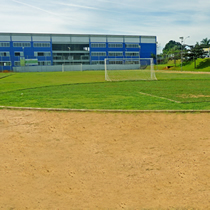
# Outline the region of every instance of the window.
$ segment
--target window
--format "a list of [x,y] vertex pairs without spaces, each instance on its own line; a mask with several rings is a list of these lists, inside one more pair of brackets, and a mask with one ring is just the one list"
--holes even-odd
[[15,47],[31,47],[31,43],[29,42],[14,42],[13,45]]
[[39,56],[43,56],[48,57],[46,56],[50,57],[51,56],[51,52],[34,52],[34,56],[38,57]]
[[52,50],[55,51],[89,51],[89,44],[54,44],[53,42],[52,46]]
[[109,61],[109,64],[123,64],[123,61]]
[[20,62],[19,61],[15,61],[15,66],[20,66]]
[[0,64],[0,66],[11,66],[11,62],[9,61],[10,62],[6,61],[1,61]]
[[39,52],[38,51],[37,56],[44,56],[44,52]]
[[82,55],[80,56],[81,60],[89,60],[89,55]]
[[109,52],[108,55],[111,56],[117,57],[118,56],[123,56],[123,52]]
[[126,60],[125,63],[126,64],[139,64],[140,62],[139,61],[135,61],[129,60],[130,61]]
[[36,42],[38,43],[33,43],[33,46],[36,47],[50,47],[50,43],[46,43]]
[[106,48],[106,43],[92,43],[91,46],[93,48]]
[[126,44],[126,48],[139,48],[140,47],[139,44]]
[[8,42],[0,42],[0,47],[10,47],[10,43]]
[[108,47],[109,45],[109,48],[122,48],[123,46],[123,44],[109,43]]
[[38,65],[49,65],[47,66],[51,65],[51,61],[40,61],[39,60]]
[[139,56],[139,52],[126,52],[126,56]]
[[103,61],[97,60],[99,61],[92,61],[91,64],[93,65],[100,64],[104,64],[104,61]]
[[20,56],[24,56],[23,52],[15,52],[15,54],[14,52],[15,56],[20,57]]
[[91,52],[91,56],[97,56],[95,57],[100,56],[106,56],[106,52]]
[[3,57],[9,57],[10,55],[10,53],[8,52],[0,52],[0,56]]

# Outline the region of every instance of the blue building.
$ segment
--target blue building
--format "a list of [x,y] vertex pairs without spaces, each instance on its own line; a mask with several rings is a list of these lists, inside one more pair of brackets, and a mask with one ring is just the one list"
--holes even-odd
[[120,35],[97,35],[85,34],[81,35],[73,34],[49,34],[27,33],[0,33],[0,70],[13,70],[14,67],[29,65],[38,65],[42,66],[57,65],[67,64],[65,65],[76,64],[104,64],[104,58],[115,58],[117,64],[117,59],[147,58],[150,58],[152,54],[156,55],[156,36],[142,36]]

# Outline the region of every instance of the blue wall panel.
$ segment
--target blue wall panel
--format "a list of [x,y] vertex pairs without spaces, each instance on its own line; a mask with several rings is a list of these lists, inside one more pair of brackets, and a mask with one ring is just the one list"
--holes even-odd
[[[89,51],[90,63],[93,61],[104,61],[105,58],[120,58],[118,59],[127,58],[151,58],[151,54],[155,54],[156,56],[156,44],[154,43],[140,43],[141,38],[139,35],[139,42],[135,43],[127,42],[129,43],[121,42],[98,42],[96,43],[101,43],[105,44],[105,47],[92,47],[91,45],[92,43],[90,37],[89,40]],[[30,41],[30,42],[31,46],[22,48],[23,47],[14,47],[13,44],[12,38],[10,38],[10,47],[0,47],[0,52],[10,52],[10,57],[0,56],[0,62],[12,61],[11,62],[11,67],[9,66],[10,70],[11,69],[15,66],[15,61],[20,61],[20,56],[15,56],[15,52],[19,52],[23,53],[24,51],[24,55],[25,59],[33,59],[37,58],[39,62],[40,61],[50,61],[52,65],[53,63],[52,38],[52,35],[48,34],[50,36],[51,36],[50,42],[48,41],[35,41],[37,42]],[[36,57],[34,53],[35,52],[50,52],[52,56],[40,56]],[[50,47],[34,47],[34,43],[50,43]],[[93,52],[104,52],[107,54],[104,56],[91,56],[92,51]],[[140,45],[141,48],[131,48],[127,47],[126,49],[126,44],[136,44]],[[109,56],[109,52],[122,52],[123,54],[116,57],[114,56]],[[122,47],[109,47],[109,44],[122,44]],[[136,52],[137,54],[132,56],[127,54],[126,56],[126,52]],[[130,41],[128,37],[127,40],[124,36],[120,36],[122,40],[126,41],[124,40]],[[8,67],[2,66],[1,65],[0,69],[8,69]],[[12,35],[18,35],[14,33],[9,37],[12,37]],[[24,41],[20,41],[18,42],[23,43]],[[104,35],[108,37],[110,35]],[[132,35],[131,37],[130,35],[131,39],[132,41]],[[88,36],[92,36],[90,35],[85,35]],[[33,36],[33,34],[30,35]],[[108,38],[105,39],[108,40]],[[9,41],[4,41],[7,42]],[[14,41],[17,42],[19,41]],[[139,55],[140,52],[140,57]]]

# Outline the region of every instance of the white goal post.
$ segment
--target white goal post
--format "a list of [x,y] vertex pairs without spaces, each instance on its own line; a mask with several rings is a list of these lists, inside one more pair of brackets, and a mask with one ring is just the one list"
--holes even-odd
[[129,58],[124,59],[114,58],[116,59],[111,58],[107,58],[104,60],[105,70],[105,80],[108,81],[114,81],[133,80],[157,80],[154,69],[153,58],[149,58],[127,59]]

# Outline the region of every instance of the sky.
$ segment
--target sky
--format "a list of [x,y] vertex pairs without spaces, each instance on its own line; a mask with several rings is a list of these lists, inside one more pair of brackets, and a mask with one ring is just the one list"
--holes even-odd
[[210,39],[210,0],[178,0],[174,1],[158,0],[73,0],[0,0],[0,8],[1,32],[40,33],[78,34],[97,34],[120,35],[148,35],[157,36],[158,48],[158,53],[160,53],[167,43],[172,40],[180,43],[180,37],[184,37],[184,44],[194,45],[196,42],[200,42],[205,38]]

